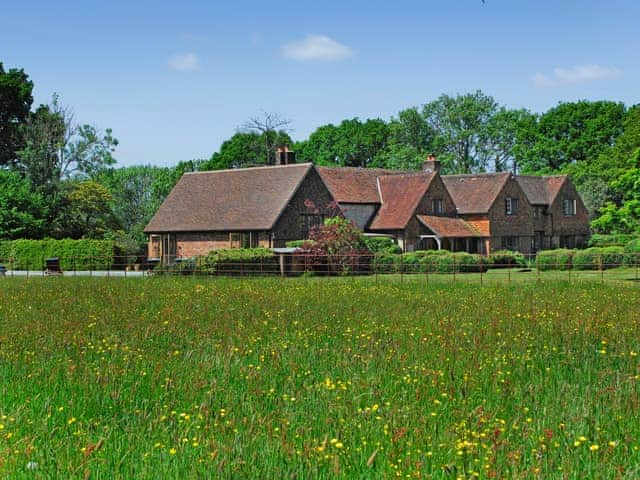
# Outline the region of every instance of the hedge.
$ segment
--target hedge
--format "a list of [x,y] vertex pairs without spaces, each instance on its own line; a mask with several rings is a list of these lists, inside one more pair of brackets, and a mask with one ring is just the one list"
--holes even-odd
[[462,252],[451,252],[444,250],[435,251],[419,251],[408,253],[402,255],[385,252],[376,253],[373,268],[376,273],[451,273],[455,272],[460,273],[464,273],[486,271],[488,266],[488,262],[487,258],[479,255]]
[[272,250],[264,248],[251,248],[245,249],[235,248],[233,249],[225,249],[215,250],[211,252],[205,257],[201,259],[200,264],[195,267],[197,271],[210,274],[227,275],[241,275],[245,272],[255,275],[260,272],[267,274],[277,274],[279,270],[278,258]]
[[398,254],[402,252],[402,250],[395,242],[392,238],[386,237],[364,237],[363,239],[365,246],[370,252],[375,253],[385,253]]
[[527,266],[527,261],[522,253],[508,250],[495,250],[489,256],[489,268],[513,268],[518,267],[522,268]]
[[593,234],[590,238],[588,244],[591,247],[618,246],[623,246],[627,244],[637,238],[637,234]]
[[620,246],[610,246],[608,247],[592,247],[587,249],[575,251],[572,261],[573,268],[580,270],[600,270],[618,267],[622,265],[624,258],[624,248]]
[[629,266],[640,266],[640,238],[637,238],[629,242],[628,242],[624,248],[624,265]]
[[1,242],[0,257],[7,257],[12,259],[12,268],[19,270],[31,269],[36,270],[44,269],[45,258],[56,257],[60,259],[61,270],[107,270],[111,268],[115,253],[115,245],[113,241],[107,240],[89,240],[85,239],[79,240],[66,239],[60,240],[46,239],[44,240],[15,240],[7,242]]
[[575,252],[574,250],[562,249],[556,249],[554,250],[546,250],[538,252],[536,256],[536,266],[540,271],[549,270],[570,270],[572,267],[572,259]]
[[13,241],[8,240],[0,241],[0,263],[4,262],[8,263],[9,259],[13,257]]

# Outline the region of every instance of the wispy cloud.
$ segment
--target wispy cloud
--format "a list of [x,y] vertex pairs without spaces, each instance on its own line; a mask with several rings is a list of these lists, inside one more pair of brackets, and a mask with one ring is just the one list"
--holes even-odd
[[301,61],[331,61],[342,60],[351,57],[353,53],[352,49],[324,35],[307,35],[304,39],[286,44],[282,47],[282,52],[285,58]]
[[173,70],[184,72],[191,72],[196,71],[200,69],[200,63],[199,59],[197,55],[193,53],[188,53],[184,54],[178,54],[171,56],[168,60],[168,66]]
[[552,74],[548,75],[538,72],[533,77],[534,85],[538,87],[550,87],[587,82],[605,79],[619,78],[623,75],[623,71],[616,67],[605,67],[595,64],[577,66],[570,68],[562,68],[560,67],[554,68]]

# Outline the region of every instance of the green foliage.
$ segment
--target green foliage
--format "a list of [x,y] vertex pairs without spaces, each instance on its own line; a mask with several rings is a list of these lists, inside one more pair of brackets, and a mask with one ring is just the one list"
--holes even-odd
[[302,247],[310,241],[308,240],[291,240],[293,241],[288,241],[285,243],[286,247],[291,248],[300,248]]
[[368,119],[363,122],[357,118],[342,121],[337,127],[331,124],[320,127],[310,135],[308,140],[297,145],[300,161],[311,161],[319,165],[364,167],[379,166],[378,156],[382,153],[389,140],[389,127],[382,119]]
[[490,268],[503,268],[526,267],[527,263],[526,259],[522,253],[508,250],[497,250],[490,253],[489,260]]
[[536,255],[536,265],[537,269],[542,271],[551,270],[570,270],[572,267],[572,260],[576,250],[560,249],[555,249],[553,250],[547,250],[539,251]]
[[20,133],[20,128],[27,120],[33,100],[33,83],[22,69],[10,69],[6,72],[3,65],[0,61],[0,167],[14,165],[17,158],[17,152],[24,146],[24,141]]
[[601,270],[618,267],[623,264],[624,256],[624,248],[620,246],[609,246],[607,247],[593,247],[581,250],[576,250],[572,260],[572,268],[579,270]]
[[107,188],[94,181],[87,180],[79,182],[70,183],[66,185],[65,201],[62,216],[58,221],[62,235],[74,238],[102,238],[109,229],[115,226],[111,208],[113,198]]
[[263,248],[253,248],[245,249],[235,248],[233,249],[221,249],[212,251],[205,257],[201,259],[200,264],[196,267],[199,272],[222,275],[241,275],[245,272],[249,272],[254,275],[258,272],[262,272],[265,274],[275,274],[279,272],[278,257],[272,250]]
[[11,242],[10,250],[5,246],[5,251],[9,250],[13,259],[14,268],[18,270],[41,270],[44,265],[44,259],[52,257],[59,257],[62,270],[108,270],[113,262],[115,251],[114,242],[105,240],[76,240],[68,239],[60,240],[46,239],[44,240],[15,240]]
[[402,249],[395,243],[394,239],[387,237],[378,237],[365,236],[363,239],[364,245],[367,250],[373,253],[384,253],[397,254],[402,253]]
[[588,245],[591,247],[618,246],[623,246],[627,244],[632,240],[636,238],[636,236],[632,234],[593,234],[589,239]]
[[488,259],[480,255],[463,252],[451,252],[444,250],[433,250],[429,251],[419,251],[402,254],[394,254],[384,251],[376,253],[372,266],[373,270],[378,273],[396,273],[417,274],[440,273],[466,273],[486,271],[489,265]]
[[294,144],[291,138],[285,131],[273,131],[267,133],[245,132],[237,132],[230,139],[223,142],[219,152],[214,153],[209,160],[205,162],[200,166],[200,170],[216,170],[234,168],[242,168],[275,163],[275,147]]
[[640,266],[640,238],[637,238],[627,243],[624,248],[624,264],[628,266]]
[[29,181],[20,177],[17,173],[0,169],[0,239],[33,238],[40,238],[44,235],[46,228],[47,208],[45,200],[42,195],[32,189]]
[[8,260],[14,257],[13,241],[9,240],[0,240],[0,263],[8,263]]

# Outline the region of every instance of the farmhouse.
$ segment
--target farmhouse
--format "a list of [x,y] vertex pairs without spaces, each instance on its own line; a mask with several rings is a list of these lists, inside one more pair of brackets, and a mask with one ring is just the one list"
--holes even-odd
[[277,165],[251,168],[189,173],[182,177],[144,230],[149,236],[149,256],[169,261],[173,258],[203,255],[214,249],[242,247],[284,247],[288,241],[308,238],[310,230],[331,216],[342,215],[353,222],[367,235],[392,237],[405,252],[423,249],[442,249],[487,254],[493,250],[506,249],[530,253],[546,248],[579,246],[589,236],[589,227],[586,209],[568,176],[535,177],[517,176],[507,172],[466,175],[440,175],[440,163],[431,155],[419,172],[342,167],[317,167],[309,163],[296,164],[294,153],[283,149],[277,156]]

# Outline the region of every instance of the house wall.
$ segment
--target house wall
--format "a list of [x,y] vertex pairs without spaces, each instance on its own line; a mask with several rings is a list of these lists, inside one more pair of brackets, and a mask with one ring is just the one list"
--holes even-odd
[[[176,247],[176,257],[183,258],[206,255],[213,250],[227,248],[231,248],[230,237],[230,232],[227,231],[223,232],[181,232],[175,233]],[[267,248],[270,246],[268,232],[252,232],[252,235],[257,236],[257,246]],[[152,244],[150,235],[149,246],[149,252],[152,252]],[[160,248],[162,249],[163,242],[160,242]],[[159,252],[161,257],[163,252]]]
[[376,212],[379,206],[378,204],[364,204],[344,203],[340,203],[340,207],[346,219],[347,219],[354,223],[359,229],[364,230],[368,225],[370,221]]
[[[575,246],[581,246],[586,242],[590,234],[590,229],[588,213],[586,208],[581,198],[570,179],[567,179],[549,208],[549,219],[551,234],[551,243],[553,248],[558,248],[561,244],[562,237],[574,237]],[[563,200],[566,198],[576,200],[576,215],[568,216],[564,216],[563,205]]]
[[[534,232],[533,209],[529,203],[523,190],[513,178],[509,178],[490,209],[488,213],[490,232],[490,250],[498,250],[502,248],[502,237],[518,237],[518,250],[524,253],[532,253],[532,244]],[[516,214],[508,216],[505,212],[506,197],[518,198],[518,209]]]
[[327,217],[339,215],[340,211],[335,205],[333,197],[325,185],[320,176],[313,167],[304,179],[282,214],[276,223],[273,230],[274,238],[273,247],[284,247],[287,241],[294,240],[298,240],[306,238],[301,229],[301,214],[322,214]]

